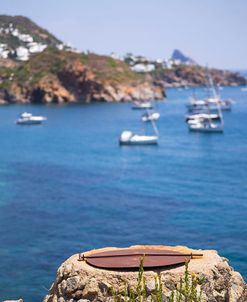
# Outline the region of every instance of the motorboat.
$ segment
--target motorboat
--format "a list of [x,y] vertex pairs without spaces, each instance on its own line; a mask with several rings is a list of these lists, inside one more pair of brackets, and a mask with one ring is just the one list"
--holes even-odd
[[142,115],[142,121],[144,122],[148,122],[158,120],[160,117],[160,113],[158,112],[154,112],[150,113],[148,112]]
[[153,107],[152,103],[150,102],[134,102],[132,108],[133,109],[152,109]]
[[25,112],[21,114],[20,115],[18,119],[17,118],[16,124],[23,125],[36,125],[40,124],[44,121],[48,119],[47,118],[42,116],[33,116],[31,113]]
[[120,145],[154,145],[158,144],[158,136],[154,135],[153,136],[149,135],[143,135],[135,134],[130,131],[123,131],[120,136],[119,141]]

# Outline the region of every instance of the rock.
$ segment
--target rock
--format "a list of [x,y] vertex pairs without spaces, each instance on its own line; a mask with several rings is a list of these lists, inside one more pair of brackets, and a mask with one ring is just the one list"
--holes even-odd
[[[93,267],[82,261],[78,261],[78,255],[74,255],[62,264],[58,270],[57,277],[53,285],[43,302],[59,301],[57,302],[74,302],[107,301],[111,301],[111,288],[124,295],[124,291],[126,282],[130,288],[134,288],[137,284],[138,272],[134,271],[117,271],[100,269]],[[205,282],[198,286],[198,291],[202,288],[205,302],[247,302],[247,288],[245,283],[240,274],[232,269],[225,258],[219,256],[217,252],[213,250],[201,250],[197,251],[182,246],[170,247],[160,246],[162,247],[148,247],[152,248],[168,249],[187,253],[195,252],[203,253],[203,258],[191,259],[189,266],[189,271],[197,275],[200,280],[204,278]],[[156,269],[145,271],[146,284],[148,297],[146,301],[151,301],[151,294],[155,289],[155,278],[160,272],[163,288],[163,301],[167,301],[172,292],[179,283],[180,277],[184,275],[184,265],[179,267]],[[110,247],[96,251],[103,251],[110,250]],[[96,252],[90,251],[89,254]],[[142,246],[137,247],[142,249]]]
[[148,280],[146,283],[146,289],[148,294],[149,292],[149,294],[153,292],[155,289],[155,283],[156,285],[155,280]]
[[75,102],[75,97],[67,90],[62,85],[55,77],[51,76],[45,76],[45,77],[41,79],[29,93],[30,97],[29,95],[30,102],[35,103],[53,103],[51,102],[60,103],[71,102]]

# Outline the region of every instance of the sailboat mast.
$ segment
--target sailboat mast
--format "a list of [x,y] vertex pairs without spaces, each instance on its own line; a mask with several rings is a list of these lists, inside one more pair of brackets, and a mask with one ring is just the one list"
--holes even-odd
[[154,121],[152,120],[151,119],[152,126],[155,133],[157,137],[159,136],[159,132],[157,127]]

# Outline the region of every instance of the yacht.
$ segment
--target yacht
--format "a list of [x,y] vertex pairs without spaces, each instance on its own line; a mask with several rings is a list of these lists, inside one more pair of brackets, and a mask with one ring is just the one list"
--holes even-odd
[[23,125],[36,125],[40,124],[44,121],[48,119],[47,118],[42,116],[33,116],[31,113],[25,112],[21,114],[20,115],[18,119],[17,118],[16,124]]

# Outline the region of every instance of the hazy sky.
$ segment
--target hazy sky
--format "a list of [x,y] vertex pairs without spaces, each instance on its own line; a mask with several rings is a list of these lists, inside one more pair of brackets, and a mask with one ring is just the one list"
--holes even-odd
[[64,41],[69,42],[80,50],[90,50],[102,54],[109,54],[113,51],[122,54],[129,52],[140,54],[153,58],[168,58],[174,48],[178,48],[201,64],[207,64],[213,67],[247,69],[247,0],[41,0],[0,0],[0,14],[25,15]]

